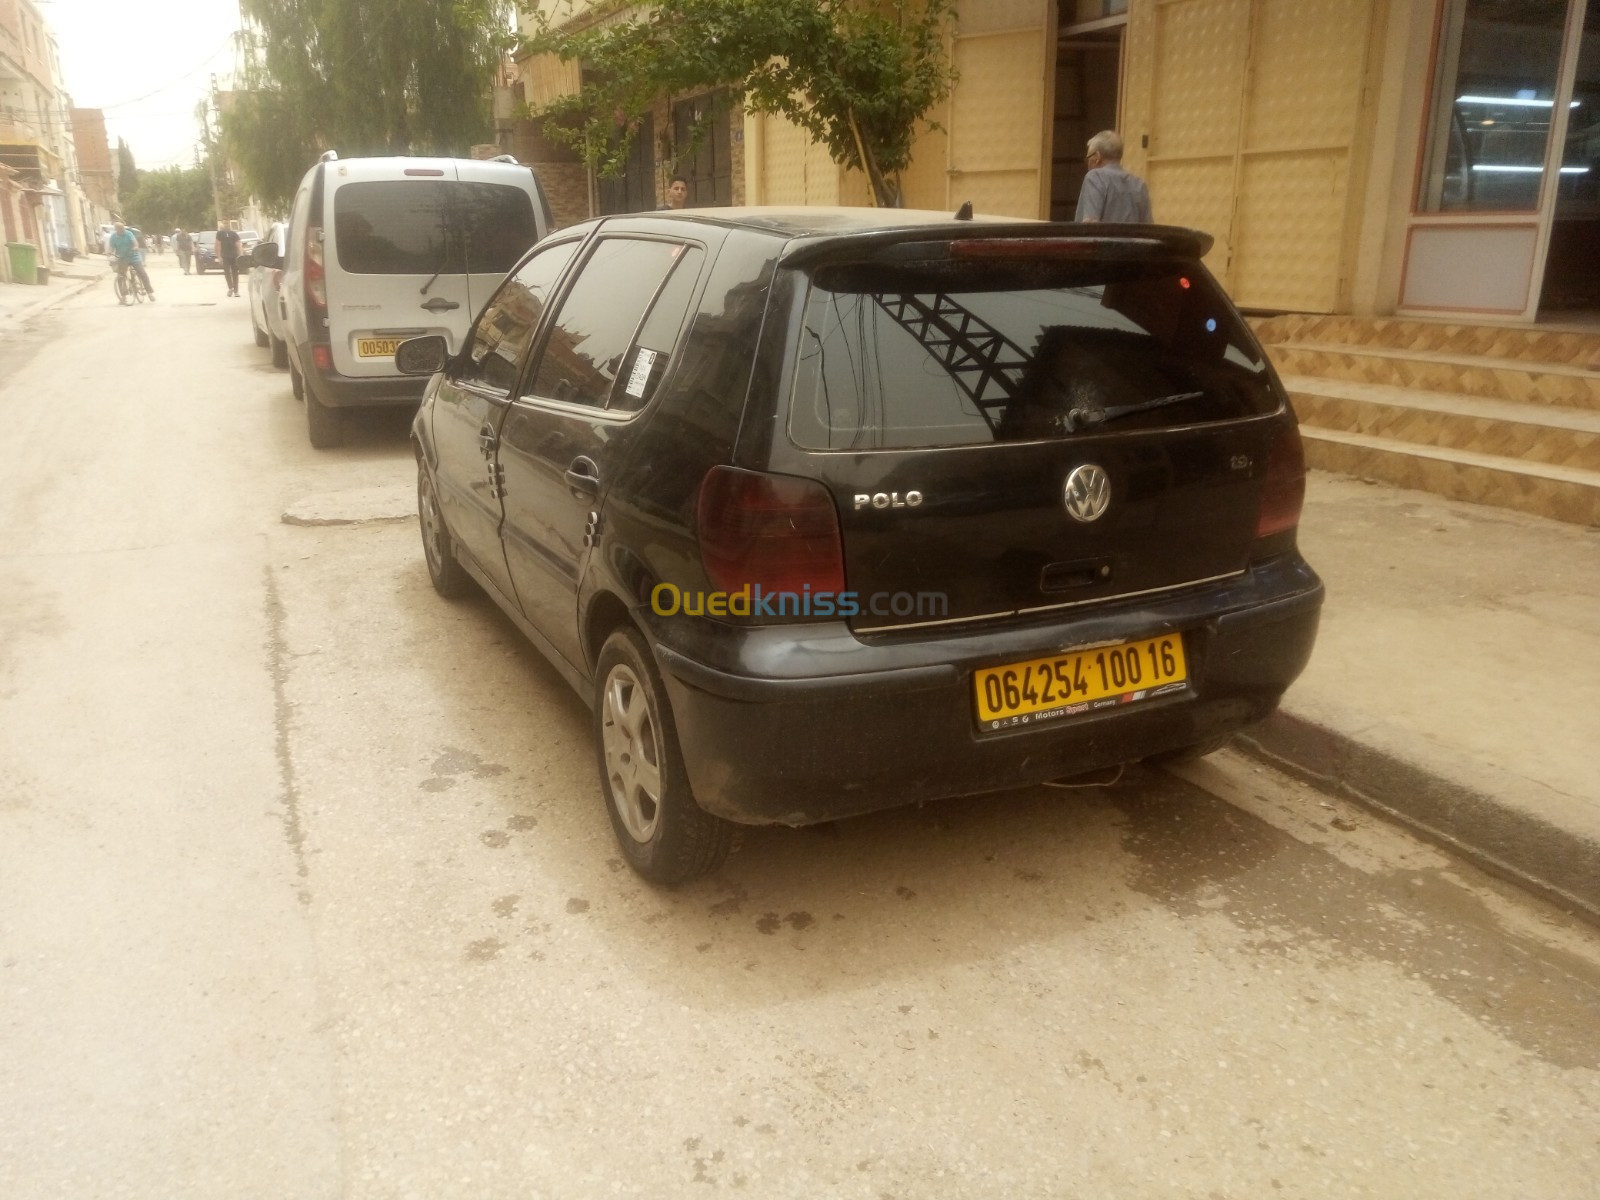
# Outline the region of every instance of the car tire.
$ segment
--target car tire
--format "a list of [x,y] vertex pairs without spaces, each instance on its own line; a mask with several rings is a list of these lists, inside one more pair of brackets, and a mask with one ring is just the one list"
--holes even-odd
[[302,383],[303,400],[306,412],[308,438],[312,447],[320,449],[337,447],[343,441],[343,426],[342,413],[337,409],[324,405],[316,396],[313,389]]
[[1222,749],[1231,741],[1232,734],[1216,736],[1147,757],[1143,762],[1153,765],[1179,765],[1196,761]]
[[271,351],[271,361],[273,366],[280,369],[288,367],[288,346],[285,340],[273,337],[269,336]]
[[255,320],[252,312],[252,327],[255,343],[258,347],[265,348],[269,346],[270,342],[269,335],[259,327]]
[[297,367],[291,362],[289,366],[291,387],[291,391],[295,399],[303,402],[305,389],[303,376]]
[[471,591],[472,581],[455,556],[454,542],[440,508],[434,483],[420,456],[417,463],[418,513],[426,565],[433,588],[443,598],[453,600],[462,598]]
[[652,883],[671,887],[703,876],[719,867],[733,846],[735,826],[700,809],[692,794],[681,753],[669,700],[648,646],[639,631],[627,626],[612,633],[602,648],[596,667],[593,718],[597,758],[606,808],[623,855],[637,873]]

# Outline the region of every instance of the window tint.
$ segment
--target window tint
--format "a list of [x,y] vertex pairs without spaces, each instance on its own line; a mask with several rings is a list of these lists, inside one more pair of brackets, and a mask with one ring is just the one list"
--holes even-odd
[[538,239],[532,200],[526,191],[511,186],[474,182],[464,182],[453,185],[460,195],[460,221],[465,237],[468,272],[505,274]]
[[622,383],[612,396],[610,407],[621,411],[636,411],[644,407],[664,374],[685,319],[704,258],[703,250],[687,246],[651,308],[620,374]]
[[1198,265],[1167,262],[1103,261],[1090,264],[1009,263],[818,268],[811,281],[800,329],[789,430],[797,444],[812,449],[925,447],[1061,437],[1111,427],[1119,431],[1239,417],[1275,408],[1265,360],[1230,304]]
[[524,190],[505,185],[430,179],[413,179],[348,183],[335,192],[335,235],[339,267],[353,274],[431,274],[437,272],[503,273],[511,268],[537,237],[532,201]]
[[600,241],[581,267],[576,281],[568,292],[543,349],[538,371],[527,394],[531,397],[604,407],[640,321],[670,270],[686,249],[680,244],[609,237]]
[[533,256],[515,275],[505,281],[487,305],[475,325],[467,366],[457,378],[509,393],[516,386],[518,366],[561,273],[577,249],[579,241],[570,241],[546,248]]

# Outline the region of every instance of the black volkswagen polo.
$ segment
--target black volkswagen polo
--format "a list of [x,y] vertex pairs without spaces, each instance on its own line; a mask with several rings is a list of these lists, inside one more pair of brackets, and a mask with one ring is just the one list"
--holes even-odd
[[507,278],[454,358],[435,337],[403,344],[401,370],[434,374],[414,426],[423,550],[435,589],[449,598],[480,585],[591,704],[602,793],[625,857],[647,879],[672,884],[714,869],[739,823],[806,824],[925,799],[997,791],[1145,759],[1202,754],[1270,712],[1309,659],[1323,588],[1295,547],[1305,474],[1296,420],[1262,349],[1200,261],[1210,238],[1178,228],[977,221],[900,210],[698,210],[601,219],[547,237]]

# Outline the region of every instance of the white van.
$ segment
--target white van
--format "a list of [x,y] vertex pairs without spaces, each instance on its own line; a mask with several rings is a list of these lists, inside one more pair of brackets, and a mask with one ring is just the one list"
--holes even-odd
[[550,209],[532,169],[506,158],[489,161],[406,157],[338,159],[330,152],[304,176],[293,203],[288,247],[262,247],[256,263],[272,267],[280,254],[292,390],[305,402],[309,440],[314,447],[336,446],[342,436],[341,408],[417,404],[427,381],[397,373],[392,355],[401,341],[415,336],[441,334],[455,353],[477,312],[525,251],[552,228]]

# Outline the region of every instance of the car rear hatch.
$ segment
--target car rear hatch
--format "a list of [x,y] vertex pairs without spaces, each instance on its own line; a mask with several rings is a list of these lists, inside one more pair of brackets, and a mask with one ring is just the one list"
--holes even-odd
[[1297,430],[1261,349],[1199,259],[1205,236],[1177,230],[1086,236],[1029,231],[997,236],[977,226],[973,236],[796,254],[788,337],[793,365],[785,437],[771,469],[821,480],[838,511],[845,586],[857,602],[850,623],[860,631],[989,618],[1157,594],[1241,573],[1275,518],[1262,519],[1269,477],[1293,491],[1302,475]]

